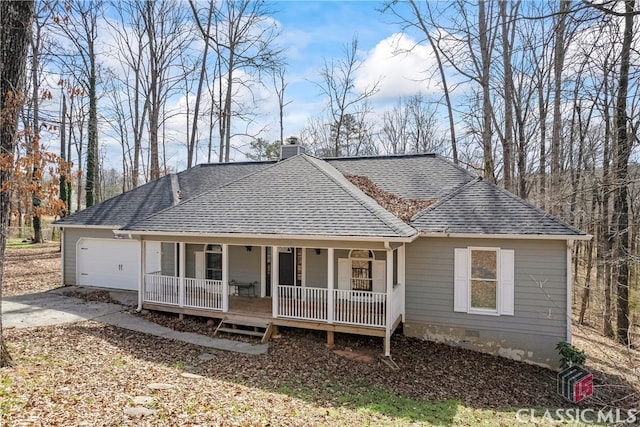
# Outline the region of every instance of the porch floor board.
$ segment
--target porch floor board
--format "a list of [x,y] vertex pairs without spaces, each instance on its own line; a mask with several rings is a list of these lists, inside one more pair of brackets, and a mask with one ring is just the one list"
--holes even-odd
[[[270,297],[265,298],[237,296],[229,296],[229,312],[183,307],[171,305],[143,302],[143,308],[156,311],[190,315],[223,320],[252,322],[270,322],[275,326],[280,326],[354,334],[381,337],[385,337],[385,327],[362,326],[343,324],[331,324],[319,321],[313,321],[272,317],[272,301]],[[393,319],[392,328],[392,334],[401,322],[401,315],[397,319]]]

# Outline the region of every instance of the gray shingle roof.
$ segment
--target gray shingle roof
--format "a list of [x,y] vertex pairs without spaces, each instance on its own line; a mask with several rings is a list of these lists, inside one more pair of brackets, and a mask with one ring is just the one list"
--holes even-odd
[[495,185],[480,178],[476,178],[458,190],[411,218],[410,224],[422,231],[430,233],[490,234],[543,235],[572,236],[586,236],[583,232],[566,224],[560,220]]
[[[101,226],[113,226],[117,228],[144,219],[153,214],[173,205],[174,197],[171,181],[171,175],[167,175],[98,204],[56,221],[55,225],[66,226],[82,225]],[[176,174],[183,201],[194,197],[206,191],[236,180],[251,173],[264,169],[275,162],[248,162],[240,163],[201,164]]]
[[305,155],[298,155],[190,199],[125,228],[134,231],[192,232],[214,234],[236,233],[241,234],[262,234],[378,237],[409,237],[416,234],[416,230],[389,213],[347,180],[341,173],[324,161]]
[[[66,226],[84,225],[156,231],[344,236],[408,237],[414,234],[416,229],[430,233],[495,234],[585,236],[585,234],[489,182],[476,178],[465,170],[436,155],[412,155],[327,159],[323,160],[304,155],[280,162],[254,162],[199,165],[174,175],[166,176],[57,221],[55,225]],[[396,218],[344,178],[344,174],[367,176],[381,189],[408,199],[428,200],[437,199],[436,203],[414,216],[408,225]],[[179,186],[183,203],[174,207],[175,191]]]
[[342,173],[346,174],[367,176],[381,189],[407,199],[428,200],[441,198],[474,179],[473,175],[449,161],[433,154],[420,154],[416,155],[368,157],[325,159]]
[[174,203],[171,188],[171,175],[167,175],[117,196],[58,220],[55,224],[61,226],[87,225],[96,226],[112,226],[116,228],[147,217],[150,212],[156,212],[169,207]]

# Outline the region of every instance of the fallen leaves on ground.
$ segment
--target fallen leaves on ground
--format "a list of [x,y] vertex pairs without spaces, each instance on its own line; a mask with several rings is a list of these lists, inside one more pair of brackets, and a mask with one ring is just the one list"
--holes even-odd
[[[400,370],[394,371],[381,360],[382,339],[336,333],[334,350],[327,348],[324,333],[283,327],[279,338],[271,340],[267,354],[256,356],[214,350],[89,321],[75,324],[29,329],[7,329],[4,333],[16,366],[0,370],[0,420],[7,425],[218,425],[222,426],[411,425],[428,424],[428,419],[439,425],[455,425],[456,411],[511,410],[515,408],[550,408],[571,406],[556,395],[555,371],[480,353],[396,335],[392,341],[392,355]],[[637,404],[638,396],[618,365],[628,361],[617,344],[585,335],[578,337],[589,356],[600,357],[592,349],[606,346],[605,355],[615,351],[617,356],[606,363],[587,365],[597,376],[596,398],[584,403],[583,407],[612,402],[622,408]],[[183,321],[173,314],[149,313],[149,318],[177,329],[211,335],[214,329],[205,319],[187,316]],[[11,272],[8,287],[16,293],[22,280],[14,271],[19,261],[14,259],[6,265]],[[28,282],[29,289],[45,290],[56,286],[59,271],[49,271],[49,285]],[[414,413],[419,402],[433,402],[434,414]],[[142,418],[124,413],[134,407],[147,408],[149,415]],[[615,381],[615,387],[598,387]]]

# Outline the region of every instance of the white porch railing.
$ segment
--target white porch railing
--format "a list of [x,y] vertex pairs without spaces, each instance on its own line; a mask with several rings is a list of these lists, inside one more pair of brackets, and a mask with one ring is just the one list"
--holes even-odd
[[404,292],[403,291],[404,284],[400,283],[393,287],[391,299],[391,321],[394,322],[398,317],[402,315],[403,303]]
[[[389,300],[386,293],[333,289],[333,307],[329,306],[329,291],[325,288],[320,288],[279,285],[277,289],[277,310],[276,317],[310,321],[329,322],[331,310],[333,315],[333,323],[384,328],[386,324],[386,310],[390,309],[394,321],[402,313],[402,285],[394,287]],[[222,281],[201,279],[184,278],[183,283],[179,277],[154,274],[144,274],[144,302],[155,303],[218,311],[223,309]],[[180,301],[180,284],[184,283],[184,301]]]
[[386,322],[386,294],[377,292],[340,290],[334,290],[335,312],[335,322],[363,326],[385,327]]
[[179,277],[167,276],[156,274],[144,274],[144,301],[147,302],[159,303],[173,305],[179,305]]
[[[347,324],[359,326],[384,327],[386,323],[387,298],[385,293],[362,291],[334,290],[334,303],[332,308],[334,323]],[[278,294],[277,317],[328,322],[328,289],[307,287],[289,286],[279,285],[277,289]],[[401,311],[401,301],[399,305]]]
[[222,280],[216,280],[199,279],[189,278],[185,278],[185,298],[184,305],[188,307],[218,310],[222,310]]
[[[222,281],[201,279],[184,278],[184,301],[183,306],[187,307],[217,310],[222,310]],[[144,302],[156,303],[170,305],[181,305],[180,296],[180,291],[181,281],[179,277],[172,276],[168,276],[152,273],[144,275],[144,289],[143,298]]]
[[312,320],[327,321],[327,305],[328,289],[305,287],[280,285],[278,287],[278,308],[277,317],[283,317],[304,320]]

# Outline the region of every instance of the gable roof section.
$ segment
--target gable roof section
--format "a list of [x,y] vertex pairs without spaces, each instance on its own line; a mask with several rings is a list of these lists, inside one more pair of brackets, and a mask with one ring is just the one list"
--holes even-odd
[[197,196],[124,228],[129,231],[180,233],[273,235],[344,236],[395,238],[408,238],[418,233],[414,229],[381,207],[350,182],[332,166],[321,160],[302,154],[274,164],[259,171]]
[[476,178],[458,190],[411,218],[410,224],[425,233],[461,234],[555,236],[583,238],[589,238],[585,233],[567,224],[512,194],[481,178]]
[[[100,203],[56,221],[54,225],[65,226],[106,226],[118,228],[146,218],[153,214],[173,206],[176,195],[175,191],[179,190],[184,201],[206,191],[228,183],[267,167],[274,162],[245,162],[238,163],[201,164],[176,174],[172,174],[162,177]],[[171,183],[177,178],[177,185]]]
[[473,180],[476,176],[435,154],[418,154],[410,155],[342,158],[324,159],[343,174],[366,176],[381,189],[394,194],[405,199],[420,200],[440,199],[465,184]]
[[124,193],[63,218],[53,223],[58,226],[108,226],[116,228],[134,221],[142,219],[148,216],[150,212],[156,212],[169,207],[173,204],[172,191],[172,175],[167,175]]

